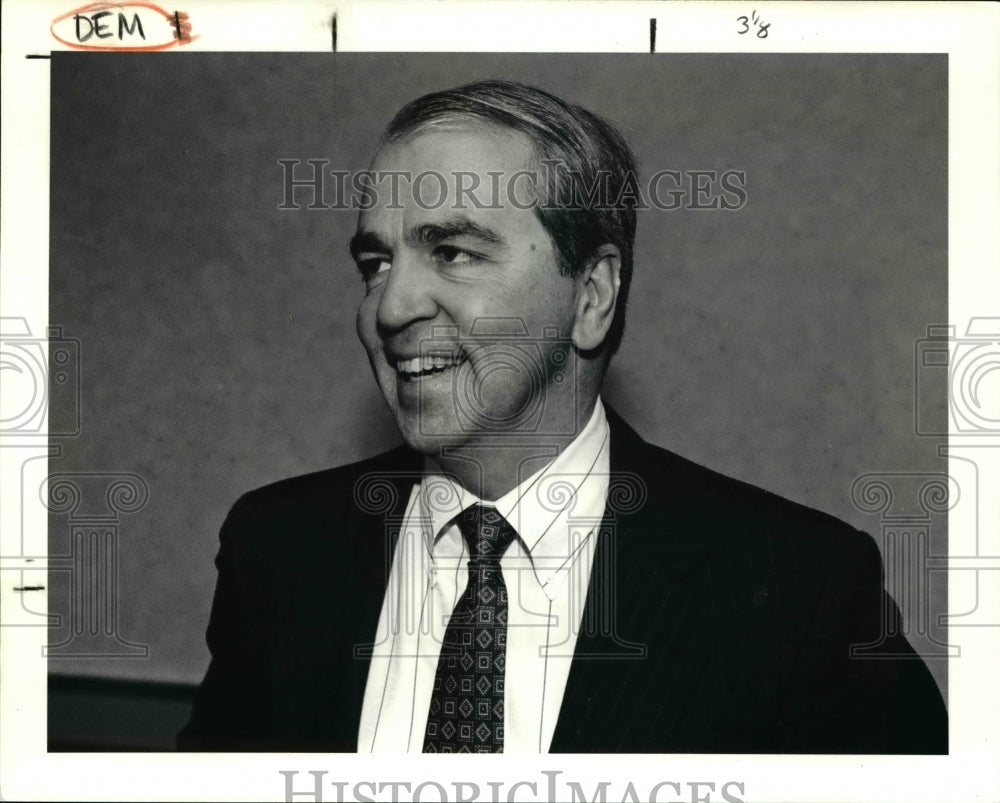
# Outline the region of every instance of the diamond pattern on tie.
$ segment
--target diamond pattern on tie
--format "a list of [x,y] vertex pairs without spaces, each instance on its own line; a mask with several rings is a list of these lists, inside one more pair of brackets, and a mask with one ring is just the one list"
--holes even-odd
[[456,605],[446,630],[435,677],[424,742],[424,752],[503,752],[504,682],[506,636],[508,605],[507,590],[498,561],[517,535],[509,524],[494,508],[476,505],[461,513],[457,522],[470,551],[468,586]]

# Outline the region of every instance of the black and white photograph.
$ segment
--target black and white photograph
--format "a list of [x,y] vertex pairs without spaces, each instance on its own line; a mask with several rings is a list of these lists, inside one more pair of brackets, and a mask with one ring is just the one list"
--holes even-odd
[[[712,756],[849,766],[895,757],[946,762],[962,743],[953,717],[954,665],[963,653],[953,621],[990,625],[985,584],[968,601],[948,556],[990,554],[954,522],[955,511],[988,495],[953,468],[956,445],[995,431],[988,360],[1000,320],[985,302],[968,323],[954,318],[951,62],[948,52],[662,52],[664,31],[649,20],[650,53],[456,52],[342,52],[308,52],[88,52],[70,49],[47,53],[49,144],[37,181],[48,184],[47,326],[4,309],[5,450],[18,497],[39,507],[45,571],[32,570],[38,527],[21,526],[17,625],[43,627],[44,749],[50,760],[101,753],[171,755],[171,766],[207,767],[208,753],[275,767],[265,799],[760,799],[740,761],[699,777],[683,761]],[[613,767],[611,753],[659,768],[659,786],[606,769],[604,787],[572,774],[575,766]],[[461,783],[440,753],[499,753],[504,784],[472,771]],[[765,8],[731,20],[766,41]],[[45,379],[44,403],[26,390],[27,365]],[[405,788],[377,767],[420,768]]]
[[[947,752],[942,692],[910,646],[883,584],[876,541],[856,529],[880,523],[850,497],[855,479],[894,466],[942,473],[940,459],[916,436],[911,408],[912,345],[946,315],[946,60],[932,56],[512,56],[408,55],[393,58],[400,80],[378,88],[365,81],[384,61],[369,55],[190,55],[179,65],[144,55],[57,55],[53,60],[51,321],[80,340],[82,431],[51,464],[79,471],[110,467],[147,500],[140,511],[121,513],[116,610],[109,660],[86,659],[124,681],[204,683],[181,745],[197,749],[416,750],[429,746],[429,707],[458,711],[450,748],[568,752]],[[469,647],[438,668],[450,613],[463,597],[474,540],[453,519],[476,504],[499,512],[510,532],[505,589],[482,590],[509,610],[467,610]],[[72,632],[50,664],[55,691],[73,688]],[[480,616],[516,620],[530,637],[512,637],[473,626]],[[49,479],[55,520],[80,514],[59,504],[63,483]],[[69,527],[55,523],[49,552],[69,552]],[[931,374],[930,402],[943,418],[945,384]],[[133,641],[150,654],[129,663]],[[210,620],[211,664],[201,641]]]

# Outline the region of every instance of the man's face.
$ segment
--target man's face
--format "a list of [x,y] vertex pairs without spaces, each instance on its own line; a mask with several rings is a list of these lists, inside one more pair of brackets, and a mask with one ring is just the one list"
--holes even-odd
[[[470,124],[464,127],[421,130],[380,150],[372,166],[373,171],[405,171],[394,199],[387,181],[378,184],[379,198],[373,209],[362,212],[351,249],[365,280],[366,293],[358,311],[357,328],[380,388],[408,445],[430,455],[445,447],[496,441],[496,434],[555,431],[575,419],[575,378],[561,361],[572,333],[577,297],[577,281],[559,273],[556,249],[532,208],[524,208],[532,187],[526,179],[515,184],[517,205],[507,202],[506,183],[519,171],[534,168],[531,144],[518,134],[489,126]],[[459,197],[457,183],[467,188],[476,181],[467,174],[478,176],[480,189],[474,193],[487,208],[478,208],[469,196]],[[499,196],[491,192],[495,173],[501,172]],[[432,177],[417,183],[414,178],[430,170],[445,180]]]

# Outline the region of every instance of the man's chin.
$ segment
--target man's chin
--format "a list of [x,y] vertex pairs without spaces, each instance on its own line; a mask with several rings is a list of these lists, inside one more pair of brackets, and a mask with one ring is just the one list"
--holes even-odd
[[408,447],[417,452],[432,457],[439,456],[443,450],[460,446],[469,439],[469,433],[443,427],[435,427],[419,421],[406,419],[402,421],[397,420],[397,424],[404,441]]

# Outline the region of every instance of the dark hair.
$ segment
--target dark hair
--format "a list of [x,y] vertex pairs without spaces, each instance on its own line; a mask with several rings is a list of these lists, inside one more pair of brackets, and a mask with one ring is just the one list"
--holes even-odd
[[633,253],[636,223],[633,192],[623,192],[636,181],[635,161],[627,142],[612,125],[588,110],[535,87],[506,80],[485,80],[425,95],[405,105],[390,122],[379,145],[395,142],[423,127],[443,122],[472,120],[494,124],[524,134],[534,146],[540,163],[558,168],[547,170],[546,198],[535,206],[539,219],[557,247],[562,274],[575,277],[600,246],[609,243],[617,246],[621,254],[619,295],[612,325],[605,342],[609,355],[618,349],[624,330],[625,311],[633,266]]

